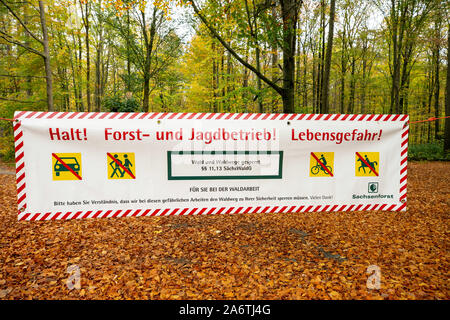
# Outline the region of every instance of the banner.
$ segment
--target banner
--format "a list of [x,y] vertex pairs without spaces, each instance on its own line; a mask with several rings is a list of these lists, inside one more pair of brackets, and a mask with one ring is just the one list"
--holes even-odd
[[406,211],[408,115],[262,114],[168,113],[104,113],[28,112],[22,111],[15,114],[14,122],[19,220],[39,220],[137,216],[294,212],[382,210],[387,211]]

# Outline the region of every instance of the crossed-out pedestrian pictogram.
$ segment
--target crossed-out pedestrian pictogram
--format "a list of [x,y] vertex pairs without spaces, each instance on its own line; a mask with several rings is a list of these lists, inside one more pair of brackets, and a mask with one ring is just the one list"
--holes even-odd
[[107,165],[108,179],[136,179],[135,174],[135,153],[107,153]]

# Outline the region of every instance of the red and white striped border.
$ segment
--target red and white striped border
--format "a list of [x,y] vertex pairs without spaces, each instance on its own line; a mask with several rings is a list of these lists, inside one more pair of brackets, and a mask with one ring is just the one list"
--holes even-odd
[[341,121],[407,121],[409,115],[400,115],[382,114],[378,115],[372,114],[294,114],[274,113],[270,114],[256,113],[158,113],[120,113],[98,112],[43,112],[33,111],[29,112],[24,111],[15,113],[15,119],[21,118],[26,119],[81,119],[85,120],[94,119],[141,119],[145,120],[150,119],[160,120],[165,119],[204,120],[286,120],[290,121],[297,120],[318,120]]
[[23,137],[23,133],[21,127],[21,122],[17,120],[14,120],[13,125],[15,145],[16,172],[17,197],[17,201],[19,210],[19,221],[20,219],[20,214],[26,210],[26,193],[25,189],[26,185],[25,180],[25,169],[24,152],[23,145],[24,147]]
[[408,148],[409,130],[409,126],[408,121],[406,121],[402,130],[401,142],[400,151],[401,149],[400,164],[400,197],[399,199],[403,206],[406,211],[407,191],[407,154]]
[[402,211],[405,205],[371,204],[365,205],[361,204],[359,205],[334,205],[302,206],[266,206],[244,207],[215,207],[193,208],[175,208],[157,209],[109,210],[87,211],[34,213],[25,213],[19,214],[19,220],[57,220],[72,219],[95,218],[128,217],[151,216],[167,216],[190,215],[234,214],[251,213],[275,213],[326,212],[365,211],[373,210],[382,211]]
[[[409,115],[373,115],[363,114],[359,115],[339,114],[270,114],[248,113],[122,113],[84,112],[50,112],[20,111],[15,113],[13,126],[14,130],[16,166],[16,176],[18,203],[18,220],[52,220],[121,217],[188,215],[232,214],[251,213],[331,212],[358,211],[406,211],[407,186],[407,171],[408,125]],[[126,119],[153,119],[157,120],[168,119],[209,120],[311,120],[346,121],[397,121],[406,122],[402,131],[401,154],[400,191],[400,204],[337,205],[283,206],[228,207],[178,208],[111,210],[31,213],[26,211],[26,188],[23,133],[21,127],[22,119]]]

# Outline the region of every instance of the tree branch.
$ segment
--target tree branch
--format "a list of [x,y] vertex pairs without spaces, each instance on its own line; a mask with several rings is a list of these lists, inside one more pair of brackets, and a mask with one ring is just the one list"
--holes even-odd
[[43,58],[45,58],[44,54],[12,38],[11,36],[0,30],[0,38],[1,38],[10,43],[15,44],[22,47],[27,50],[42,57]]
[[16,14],[6,3],[4,0],[0,0],[0,1],[8,10],[18,21],[31,36],[40,43],[43,44],[43,41],[41,40],[31,32],[18,16]]
[[205,17],[201,14],[199,9],[193,0],[191,4],[194,10],[194,11],[201,20],[210,31],[215,38],[223,45],[228,52],[232,55],[244,66],[249,69],[258,77],[266,83],[281,95],[284,93],[283,88],[275,84],[275,83],[265,76],[254,67],[247,62],[234,51],[225,41],[218,33],[207,21]]
[[0,97],[0,100],[16,102],[23,103],[34,103],[38,101],[47,101],[43,99],[38,99],[31,101],[20,100],[16,99],[12,99],[8,98]]
[[20,78],[22,77],[27,78],[45,78],[45,76],[40,76],[24,75],[14,75],[4,74],[0,74],[0,77],[10,77],[17,78],[15,77]]

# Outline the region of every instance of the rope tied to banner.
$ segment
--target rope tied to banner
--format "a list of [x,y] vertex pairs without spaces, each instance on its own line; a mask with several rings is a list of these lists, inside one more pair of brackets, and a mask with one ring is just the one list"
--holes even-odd
[[[444,119],[450,118],[450,116],[446,116],[444,117],[431,117],[425,120],[413,121],[412,122],[410,121],[407,123],[411,124],[427,122],[429,122]],[[12,122],[16,121],[14,120],[16,119],[3,118],[0,117],[0,120]]]
[[412,122],[410,120],[409,124],[419,123],[426,122],[434,121],[442,119],[450,118],[450,116],[447,116],[443,117],[435,118],[437,117],[431,117],[425,120],[416,121]]

